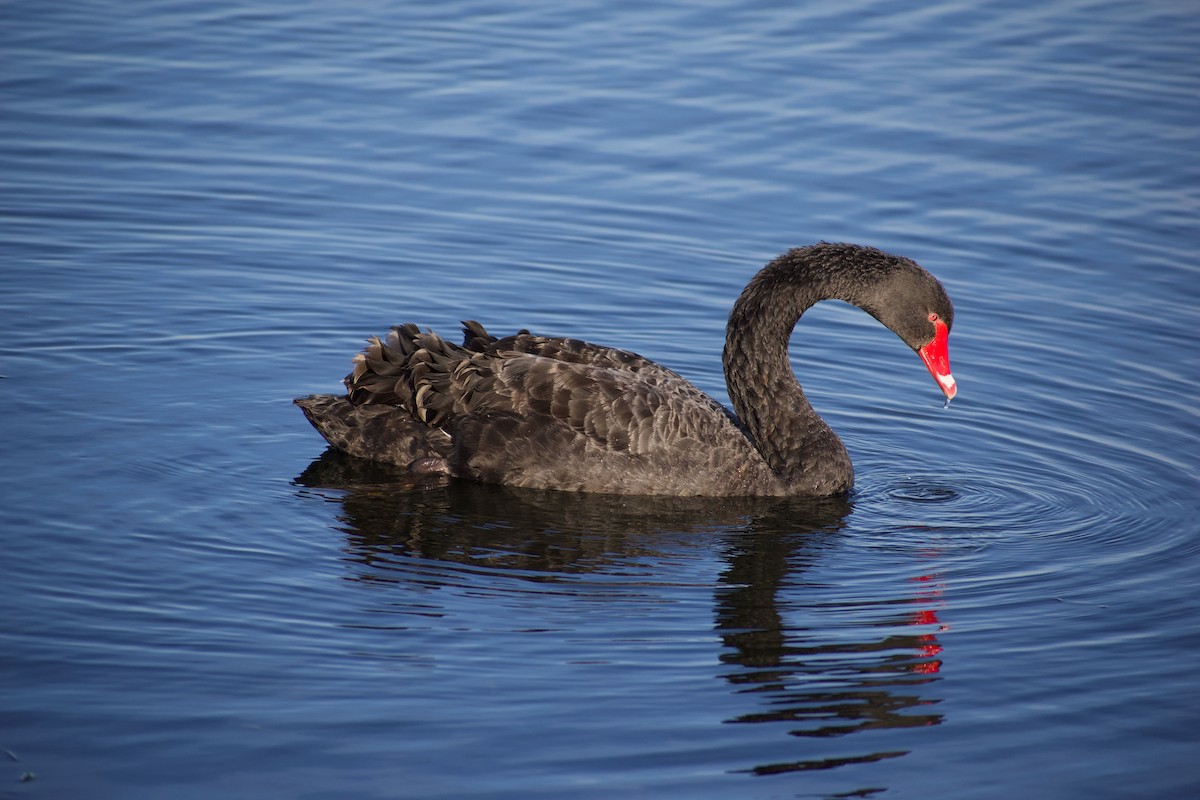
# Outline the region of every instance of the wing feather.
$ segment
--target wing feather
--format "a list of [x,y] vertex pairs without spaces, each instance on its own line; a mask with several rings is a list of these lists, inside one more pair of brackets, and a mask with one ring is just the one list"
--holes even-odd
[[661,457],[722,436],[740,436],[736,424],[724,408],[673,371],[631,352],[572,339],[534,336],[526,331],[501,339],[490,335],[478,322],[466,321],[461,347],[410,324],[395,327],[383,338],[371,338],[346,380],[350,401],[358,406],[382,403],[403,408],[417,420],[455,437],[458,457],[467,461],[486,452],[514,463],[515,448],[524,452],[526,461],[551,462],[569,452],[580,459],[588,452]]

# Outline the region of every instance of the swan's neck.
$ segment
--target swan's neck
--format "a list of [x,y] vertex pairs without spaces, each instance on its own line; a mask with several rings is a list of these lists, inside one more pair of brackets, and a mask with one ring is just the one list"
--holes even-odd
[[790,336],[803,312],[822,299],[839,299],[855,302],[828,272],[794,260],[795,250],[773,262],[758,273],[738,299],[730,315],[723,359],[728,391],[734,409],[756,449],[783,483],[798,492],[830,494],[848,490],[853,484],[853,470],[848,454],[840,439],[812,408],[793,372],[787,355]]

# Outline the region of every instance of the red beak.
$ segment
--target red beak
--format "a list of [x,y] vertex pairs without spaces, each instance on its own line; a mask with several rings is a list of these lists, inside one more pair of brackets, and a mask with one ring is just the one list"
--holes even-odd
[[918,353],[930,372],[938,383],[948,401],[953,399],[957,392],[956,382],[950,371],[948,353],[948,339],[949,331],[945,323],[939,319],[934,322],[935,328],[935,336],[933,340],[919,349]]

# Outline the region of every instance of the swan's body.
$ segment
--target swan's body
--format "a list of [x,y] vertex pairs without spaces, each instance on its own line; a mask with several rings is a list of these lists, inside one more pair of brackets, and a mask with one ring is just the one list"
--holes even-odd
[[956,392],[945,349],[954,310],[940,283],[912,261],[860,246],[825,243],[790,251],[763,268],[741,294],[730,315],[724,357],[727,385],[736,416],[675,372],[632,353],[576,340],[535,336],[525,331],[497,340],[475,322],[464,323],[465,339],[461,347],[409,324],[394,328],[384,340],[373,338],[346,380],[348,396],[316,395],[295,401],[330,444],[353,455],[404,466],[412,470],[524,487],[632,494],[735,496],[840,494],[852,488],[853,470],[844,445],[808,403],[790,368],[786,345],[802,312],[821,299],[839,299],[859,305],[894,331],[921,356],[949,398]]

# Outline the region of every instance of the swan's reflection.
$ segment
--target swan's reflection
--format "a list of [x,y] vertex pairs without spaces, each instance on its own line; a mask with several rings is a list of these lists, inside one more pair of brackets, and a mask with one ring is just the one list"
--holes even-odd
[[494,568],[520,570],[522,578],[552,580],[563,574],[600,572],[612,565],[654,555],[663,533],[745,528],[755,512],[769,508],[764,501],[749,504],[727,499],[611,496],[517,489],[436,478],[424,487],[402,470],[350,457],[329,449],[296,479],[298,484],[315,489],[338,489],[348,553],[365,565],[395,561],[397,557],[417,557]]
[[[931,710],[939,701],[923,694],[937,677],[941,647],[929,626],[937,624],[937,579],[927,577],[906,597],[856,601],[852,604],[821,602],[822,588],[797,593],[805,570],[819,554],[811,547],[813,532],[782,532],[778,522],[756,520],[757,535],[732,536],[723,554],[727,565],[717,595],[716,626],[727,648],[720,660],[731,668],[724,677],[741,692],[758,697],[757,708],[728,721],[732,723],[781,723],[793,736],[831,738],[866,730],[919,727],[940,724],[942,715]],[[754,766],[752,771],[761,774],[828,768],[906,755],[907,749],[864,754],[838,755]],[[789,606],[811,615],[813,611],[847,617],[846,622],[818,628],[789,624],[780,609]],[[812,603],[781,600],[781,594],[807,596]],[[841,635],[830,636],[831,627]]]
[[[353,578],[364,581],[404,581],[408,572],[388,568],[408,559],[428,559],[511,571],[523,581],[556,581],[569,574],[610,574],[633,561],[658,560],[669,549],[677,557],[679,539],[705,533],[708,548],[716,541],[725,566],[715,586],[715,627],[723,643],[720,675],[746,702],[746,710],[726,723],[776,725],[793,736],[829,739],[861,731],[934,725],[943,718],[932,710],[939,701],[927,693],[938,672],[936,575],[911,584],[898,596],[837,602],[821,587],[804,585],[804,574],[833,546],[851,506],[840,500],[739,500],[692,498],[636,498],[532,491],[456,482],[420,487],[402,472],[328,451],[296,480],[303,487],[340,490],[320,494],[339,503],[348,555],[363,566]],[[828,754],[828,748],[815,748],[811,759],[746,766],[743,770],[762,774],[828,768],[904,755],[906,750]],[[829,614],[842,614],[844,621],[827,625]]]

